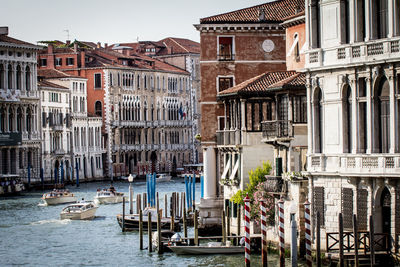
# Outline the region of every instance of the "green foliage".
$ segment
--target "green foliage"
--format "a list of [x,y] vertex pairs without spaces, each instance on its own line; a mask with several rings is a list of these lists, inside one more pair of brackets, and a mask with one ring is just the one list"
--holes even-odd
[[252,203],[254,199],[253,195],[257,189],[258,184],[263,182],[266,180],[265,175],[269,175],[272,169],[271,163],[268,161],[261,164],[263,165],[258,167],[254,170],[250,170],[249,175],[249,182],[246,187],[245,191],[239,190],[238,190],[234,196],[231,199],[234,203],[243,205],[246,194],[248,194],[251,199]]

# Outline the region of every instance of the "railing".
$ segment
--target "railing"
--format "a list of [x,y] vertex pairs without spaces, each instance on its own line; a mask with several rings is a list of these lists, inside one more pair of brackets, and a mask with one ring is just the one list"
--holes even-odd
[[265,187],[264,187],[267,192],[278,194],[282,194],[287,193],[287,183],[283,180],[281,176],[265,176],[266,180],[264,184],[265,184]]
[[231,145],[229,146],[236,145],[240,145],[241,143],[241,137],[242,133],[241,130],[237,129],[235,130],[229,130],[217,131],[216,133],[217,141],[217,145]]
[[320,48],[311,50],[307,52],[307,61],[310,66],[308,67],[313,67],[352,63],[370,61],[378,59],[389,59],[396,55],[397,57],[400,50],[400,37],[394,37],[392,38],[388,38],[376,40],[372,40],[367,42],[362,42],[351,44],[345,44],[338,47],[330,47],[322,49]]
[[53,153],[56,155],[64,155],[66,153],[65,150],[61,149],[57,149],[53,150]]
[[63,127],[64,129],[63,125],[53,125],[52,128],[53,131],[63,131]]
[[261,123],[262,127],[263,138],[266,138],[268,142],[269,141],[278,139],[283,138],[289,138],[293,136],[292,123],[291,121],[287,120],[276,120],[274,121],[265,121]]
[[[374,233],[374,239],[373,246],[375,251],[390,251],[391,247],[390,241],[391,242],[389,234],[383,233]],[[338,232],[327,232],[326,235],[326,244],[327,252],[338,252],[340,248],[339,245],[339,241],[340,237]],[[363,251],[365,255],[371,250],[370,233],[366,231],[358,231],[358,250]],[[351,252],[355,250],[354,240],[354,236],[353,232],[343,232],[343,251],[347,252]]]
[[235,60],[235,54],[218,54],[217,57],[218,61],[231,61]]

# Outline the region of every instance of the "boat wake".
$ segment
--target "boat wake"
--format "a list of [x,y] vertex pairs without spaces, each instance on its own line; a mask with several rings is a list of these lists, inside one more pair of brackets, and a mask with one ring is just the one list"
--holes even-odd
[[49,220],[42,220],[35,222],[30,223],[30,225],[36,225],[53,224],[59,224],[63,225],[68,224],[72,221],[68,219],[61,220],[59,219],[51,219]]
[[46,202],[45,202],[38,203],[38,206],[43,206],[41,207],[48,206]]

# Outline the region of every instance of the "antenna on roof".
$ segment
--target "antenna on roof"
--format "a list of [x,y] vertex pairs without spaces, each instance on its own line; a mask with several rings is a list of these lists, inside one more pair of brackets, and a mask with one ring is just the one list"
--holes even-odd
[[139,37],[138,35],[136,39],[137,41],[139,44]]
[[70,36],[69,31],[68,29],[67,29],[63,31],[67,33],[67,40],[70,40]]

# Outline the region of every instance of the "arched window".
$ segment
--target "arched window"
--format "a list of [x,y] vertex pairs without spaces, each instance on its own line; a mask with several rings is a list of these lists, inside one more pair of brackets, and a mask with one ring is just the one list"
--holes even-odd
[[32,112],[31,108],[29,108],[27,109],[26,118],[26,130],[29,134],[31,132],[32,128]]
[[358,79],[358,93],[357,97],[358,103],[358,123],[357,136],[359,141],[358,144],[358,151],[364,153],[366,152],[367,144],[367,103],[366,80],[363,76]]
[[25,70],[25,88],[27,91],[31,90],[31,72],[29,66],[27,66]]
[[17,113],[17,132],[21,132],[22,130],[22,109],[20,108],[18,108]]
[[323,113],[322,96],[322,92],[320,88],[317,88],[314,93],[313,104],[313,123],[314,129],[313,127],[314,133],[314,153],[323,153],[323,129],[322,131],[323,123]]
[[351,153],[352,151],[352,96],[351,87],[347,85],[346,85],[343,90],[342,106],[343,118],[343,152],[346,153]]
[[293,42],[295,45],[293,53],[294,51],[294,58],[296,62],[299,62],[300,61],[300,57],[299,42],[299,38],[297,33],[294,35]]
[[96,101],[95,104],[95,113],[96,115],[101,117],[102,115],[102,105],[101,101]]
[[16,89],[17,89],[21,90],[21,86],[22,74],[20,65],[17,66],[16,77]]
[[9,108],[9,132],[14,132],[15,129],[14,124],[14,110],[13,108]]
[[375,138],[375,152],[380,153],[388,153],[390,146],[390,100],[389,102],[390,88],[389,83],[386,77],[382,77],[376,84],[377,86],[374,92],[374,107],[376,116],[374,122],[375,127],[374,128],[376,132],[374,134]]
[[12,89],[13,87],[13,71],[12,66],[10,63],[8,66],[8,89]]

